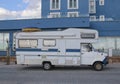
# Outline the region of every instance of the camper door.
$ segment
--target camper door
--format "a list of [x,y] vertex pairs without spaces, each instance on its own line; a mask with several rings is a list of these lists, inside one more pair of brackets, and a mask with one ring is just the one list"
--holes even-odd
[[61,39],[59,40],[58,40],[57,44],[58,42],[58,55],[65,55],[65,40]]

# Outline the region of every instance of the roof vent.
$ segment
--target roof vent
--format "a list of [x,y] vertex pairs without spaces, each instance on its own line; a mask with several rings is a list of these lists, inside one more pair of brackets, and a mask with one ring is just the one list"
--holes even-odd
[[39,28],[24,28],[23,27],[22,32],[37,32],[42,30]]

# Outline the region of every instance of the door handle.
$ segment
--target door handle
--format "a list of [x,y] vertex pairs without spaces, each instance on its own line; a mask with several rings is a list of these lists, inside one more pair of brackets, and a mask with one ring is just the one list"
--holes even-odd
[[83,54],[85,53],[81,53],[81,55]]
[[60,52],[60,50],[57,51]]
[[37,56],[42,56],[40,55],[39,55]]

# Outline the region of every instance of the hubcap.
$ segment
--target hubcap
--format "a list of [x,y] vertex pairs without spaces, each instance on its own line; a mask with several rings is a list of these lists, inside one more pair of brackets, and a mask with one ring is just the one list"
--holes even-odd
[[46,69],[50,69],[50,64],[45,64],[44,67]]
[[99,70],[102,68],[101,64],[96,64],[96,69]]

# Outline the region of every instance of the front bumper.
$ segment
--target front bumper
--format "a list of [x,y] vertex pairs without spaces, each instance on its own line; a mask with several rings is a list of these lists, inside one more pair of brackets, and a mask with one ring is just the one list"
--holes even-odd
[[104,66],[105,65],[109,64],[109,57],[107,55],[103,61]]

